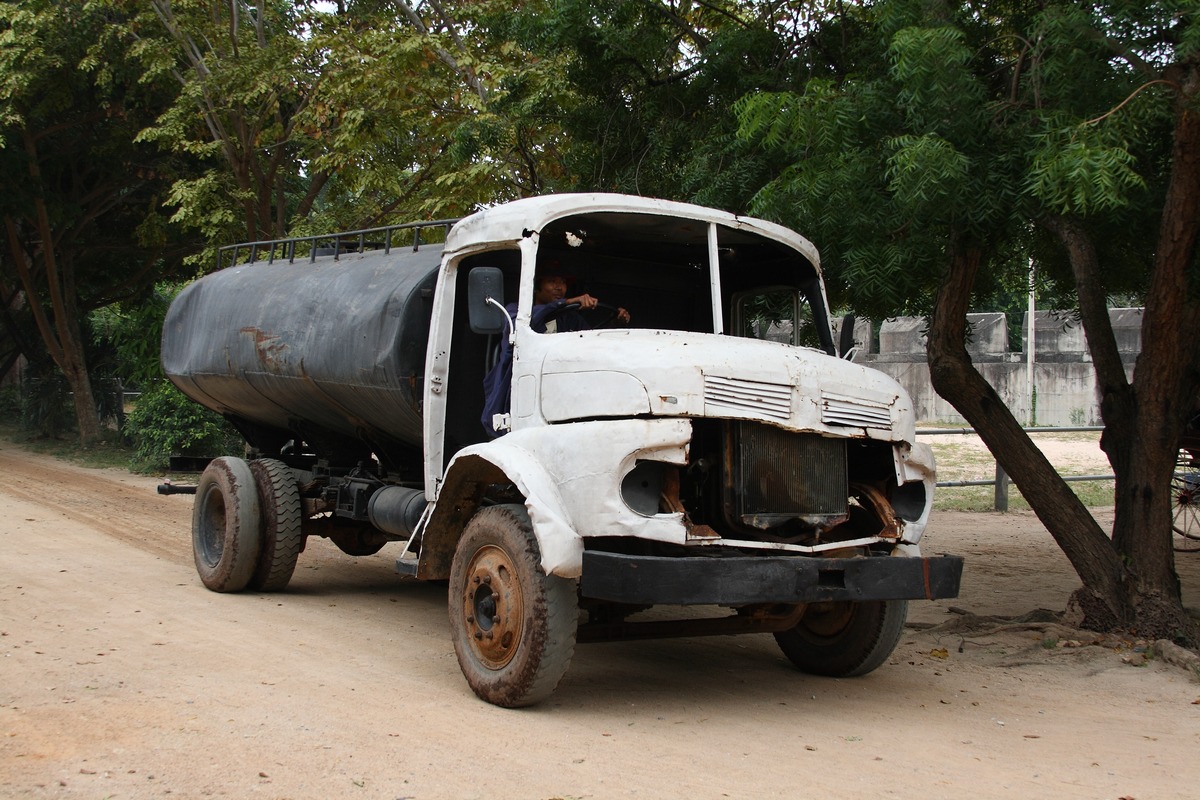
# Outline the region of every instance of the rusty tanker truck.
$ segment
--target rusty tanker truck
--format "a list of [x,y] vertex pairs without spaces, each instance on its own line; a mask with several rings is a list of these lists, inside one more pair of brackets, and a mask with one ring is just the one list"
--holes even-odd
[[[430,223],[227,247],[223,267],[188,286],[172,304],[164,327],[162,361],[167,376],[188,397],[226,417],[246,439],[246,452],[212,459],[196,484],[191,540],[204,586],[219,592],[284,590],[308,536],[326,537],[351,556],[372,555],[393,541],[398,573],[447,584],[451,638],[465,680],[480,698],[503,707],[528,706],[550,695],[566,672],[577,643],[618,639],[768,632],[799,670],[831,676],[863,675],[883,664],[901,638],[909,600],[954,597],[958,590],[963,560],[920,552],[936,480],[932,452],[916,440],[912,401],[895,381],[836,353],[817,250],[803,236],[772,223],[687,204],[612,194],[564,194],[519,200],[481,210],[430,235]],[[547,333],[546,318],[582,312],[563,301],[535,309],[535,278],[562,275],[575,295],[587,294],[628,310],[629,324],[614,324],[615,308],[587,308],[580,329]]]

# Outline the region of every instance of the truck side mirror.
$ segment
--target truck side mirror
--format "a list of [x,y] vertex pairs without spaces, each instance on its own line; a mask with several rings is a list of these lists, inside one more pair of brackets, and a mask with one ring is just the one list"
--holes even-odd
[[510,323],[507,313],[504,309],[503,272],[497,267],[478,267],[471,270],[468,277],[468,307],[470,328],[474,333],[491,335],[498,334],[506,330]]

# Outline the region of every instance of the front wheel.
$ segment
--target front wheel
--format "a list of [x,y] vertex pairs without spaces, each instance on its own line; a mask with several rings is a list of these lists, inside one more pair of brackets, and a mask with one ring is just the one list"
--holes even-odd
[[576,639],[578,605],[575,581],[543,573],[540,563],[540,551],[525,509],[517,504],[487,507],[474,514],[458,545],[452,562],[449,593],[449,609],[453,644],[462,671],[473,691],[482,699],[501,707],[529,706],[551,695],[570,664]]
[[907,600],[890,600],[886,601],[817,603],[810,605],[796,627],[775,634],[776,641],[786,656],[802,671],[813,674],[837,677],[859,676],[871,672],[886,660],[899,642],[907,615]]
[[220,457],[210,462],[198,481],[193,510],[192,538],[195,564],[201,580],[208,589],[219,592],[236,592],[246,588],[253,576],[259,557],[262,527],[260,505],[254,477],[246,460],[234,457]]

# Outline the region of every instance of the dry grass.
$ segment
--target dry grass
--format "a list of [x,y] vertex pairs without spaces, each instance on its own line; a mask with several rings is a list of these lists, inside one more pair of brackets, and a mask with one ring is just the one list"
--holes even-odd
[[[919,436],[919,440],[930,444],[937,460],[939,481],[957,481],[994,480],[996,476],[996,464],[991,454],[975,434],[943,434],[939,435]],[[1063,476],[1112,475],[1111,467],[1099,446],[1099,432],[1031,433],[1031,438]],[[974,487],[940,487],[935,500],[935,508],[941,510],[988,511],[995,509],[995,490],[993,486]],[[1070,486],[1088,507],[1112,506],[1113,481],[1071,481]],[[1009,485],[1009,510],[1020,510],[1029,508],[1016,485]]]

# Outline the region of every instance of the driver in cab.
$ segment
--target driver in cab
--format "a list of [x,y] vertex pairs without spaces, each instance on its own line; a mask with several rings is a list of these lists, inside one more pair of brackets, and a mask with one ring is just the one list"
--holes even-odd
[[[534,306],[531,313],[530,327],[537,333],[549,333],[587,330],[593,328],[579,311],[594,309],[601,305],[598,299],[586,293],[567,298],[568,281],[561,273],[548,271],[535,275]],[[503,337],[499,357],[484,379],[484,404],[480,420],[488,436],[494,438],[507,432],[506,422],[502,428],[500,420],[509,412],[512,369],[512,352],[508,339]],[[625,308],[615,308],[613,318],[624,324],[629,324],[630,314]],[[517,303],[506,306],[510,317],[515,318],[517,311]]]
[[[592,295],[585,293],[568,298],[568,281],[563,275],[551,272],[535,276],[534,303],[531,315],[531,328],[537,333],[548,333],[586,330],[592,327],[580,312],[595,309],[601,302]],[[623,308],[616,308],[615,319],[624,325],[630,322],[629,312]],[[515,307],[509,309],[511,314],[515,314]]]

